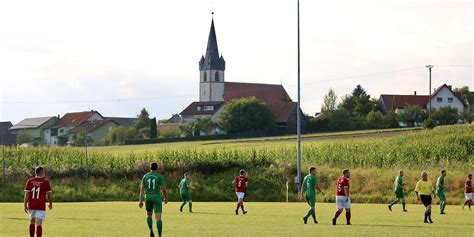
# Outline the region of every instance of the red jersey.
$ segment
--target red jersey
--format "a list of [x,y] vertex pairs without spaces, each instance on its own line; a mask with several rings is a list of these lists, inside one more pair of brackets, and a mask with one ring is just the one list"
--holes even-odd
[[349,180],[343,176],[339,177],[336,183],[336,195],[339,196],[346,196],[344,187],[349,187]]
[[24,190],[26,192],[28,192],[28,208],[34,210],[45,210],[46,194],[47,192],[51,192],[51,188],[49,182],[46,178],[34,177],[35,178],[30,178],[26,183]]
[[246,188],[247,184],[248,181],[246,176],[236,176],[234,180],[235,192],[241,192],[245,193],[246,192]]
[[472,187],[472,180],[466,179],[465,184],[465,193],[471,193],[473,192]]

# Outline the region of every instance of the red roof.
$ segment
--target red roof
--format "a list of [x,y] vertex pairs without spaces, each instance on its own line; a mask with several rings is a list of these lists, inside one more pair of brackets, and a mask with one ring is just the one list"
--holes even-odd
[[75,127],[80,125],[86,121],[92,116],[94,112],[99,112],[95,111],[84,111],[86,112],[81,112],[67,113],[58,121],[54,127],[56,128],[63,127]]
[[98,128],[99,128],[108,123],[111,122],[117,125],[118,125],[118,123],[110,119],[106,119],[104,120],[100,120],[88,121],[84,123],[79,126],[75,127],[71,132],[72,133],[76,133],[85,131],[88,133],[92,132]]
[[402,109],[407,105],[417,105],[421,107],[422,108],[426,108],[426,106],[429,101],[429,96],[421,95],[381,95],[381,99],[386,109]]

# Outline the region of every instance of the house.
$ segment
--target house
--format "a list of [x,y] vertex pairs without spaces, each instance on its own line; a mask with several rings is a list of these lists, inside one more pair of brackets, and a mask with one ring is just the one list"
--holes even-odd
[[74,142],[74,135],[80,133],[87,133],[87,137],[88,136],[92,138],[92,144],[90,145],[97,146],[104,145],[104,141],[108,133],[115,127],[121,125],[112,119],[105,119],[99,120],[88,120],[78,126],[69,131],[69,135],[68,140],[69,144]]
[[5,146],[15,145],[16,143],[16,135],[14,134],[9,130],[14,125],[9,121],[5,121],[7,122],[0,122],[0,145],[7,145]]
[[52,126],[58,121],[58,117],[52,116],[48,116],[50,117],[45,117],[27,118],[21,121],[10,128],[9,131],[17,136],[21,134],[27,134],[32,138],[32,142],[49,143],[44,139],[47,131]]
[[266,103],[270,110],[274,113],[277,127],[284,131],[287,128],[291,120],[295,120],[296,115],[297,103],[292,101],[285,89],[282,85],[268,84],[229,82],[225,82],[225,61],[223,57],[219,55],[214,24],[212,19],[207,47],[206,54],[201,57],[199,64],[200,75],[199,90],[199,101],[193,102],[180,113],[181,117],[181,122],[186,122],[193,121],[199,118],[211,118],[212,121],[217,122],[221,113],[225,107],[226,103],[234,99],[254,97]]
[[[474,113],[474,103],[473,103],[469,105],[470,107],[470,112],[473,113]],[[474,92],[470,92],[471,101],[474,101]]]
[[[408,105],[418,105],[426,112],[429,106],[430,96],[428,95],[417,95],[415,91],[415,95],[401,95],[381,94],[379,101],[381,102],[384,112],[387,113],[393,111],[396,113],[400,113],[404,111],[404,107]],[[436,89],[431,96],[431,107],[432,111],[442,107],[450,107],[455,108],[461,113],[464,109],[464,105],[459,94],[452,91],[452,86],[444,84]]]
[[109,119],[114,121],[115,122],[120,126],[122,126],[128,128],[133,126],[133,124],[136,120],[136,118],[118,117],[105,117],[105,119]]
[[67,113],[62,117],[52,126],[48,129],[46,129],[44,134],[45,140],[47,144],[56,145],[65,145],[69,142],[70,135],[69,131],[87,122],[91,122],[97,120],[104,120],[104,118],[98,111],[90,110],[92,111],[79,112]]

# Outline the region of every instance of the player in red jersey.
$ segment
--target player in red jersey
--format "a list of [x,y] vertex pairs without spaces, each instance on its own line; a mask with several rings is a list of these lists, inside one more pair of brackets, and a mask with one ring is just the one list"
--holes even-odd
[[42,237],[42,223],[45,218],[46,201],[50,202],[49,203],[48,208],[51,210],[53,206],[52,203],[52,192],[51,187],[49,181],[45,177],[45,171],[43,167],[40,166],[35,169],[36,176],[27,180],[24,190],[25,193],[24,198],[24,208],[25,212],[29,214],[30,223],[29,227],[29,231],[30,237],[34,237],[35,233],[35,223],[36,225],[36,231],[37,237]]
[[235,177],[233,181],[234,186],[235,188],[235,192],[237,196],[238,200],[237,206],[235,212],[237,216],[238,214],[239,207],[240,207],[244,215],[245,214],[248,212],[244,210],[244,203],[243,205],[246,189],[248,185],[248,181],[247,179],[245,170],[241,169],[243,170],[240,170],[240,175]]
[[472,177],[472,174],[468,174],[468,176],[466,180],[465,181],[465,189],[464,191],[466,200],[463,205],[463,210],[464,208],[464,206],[468,205],[469,209],[471,210],[472,201],[473,197]]
[[343,176],[339,177],[336,183],[336,198],[337,210],[334,217],[332,221],[333,225],[336,225],[337,219],[339,216],[343,211],[343,209],[346,209],[346,215],[347,225],[351,225],[350,221],[351,215],[351,210],[350,212],[351,204],[349,188],[350,186],[349,184],[350,172],[347,168],[343,172]]

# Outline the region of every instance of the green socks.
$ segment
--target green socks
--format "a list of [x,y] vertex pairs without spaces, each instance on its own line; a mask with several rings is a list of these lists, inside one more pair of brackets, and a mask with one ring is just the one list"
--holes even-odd
[[316,219],[315,212],[316,211],[312,210],[311,213],[312,218],[315,219]]
[[398,203],[399,201],[399,199],[396,199],[389,205],[392,206]]
[[192,212],[192,202],[190,200],[189,205],[189,211]]
[[402,203],[403,210],[406,210],[405,205],[406,207],[406,204],[404,200]]
[[444,213],[445,207],[446,207],[446,203],[441,203],[440,206],[440,212],[443,213]]
[[158,236],[159,235],[161,237],[162,233],[162,221],[161,220],[157,221]]
[[151,216],[147,216],[147,223],[151,234],[152,232],[153,234],[153,223],[152,218]]
[[305,218],[309,218],[308,217],[313,215],[312,212],[313,214],[312,210],[309,210]]

